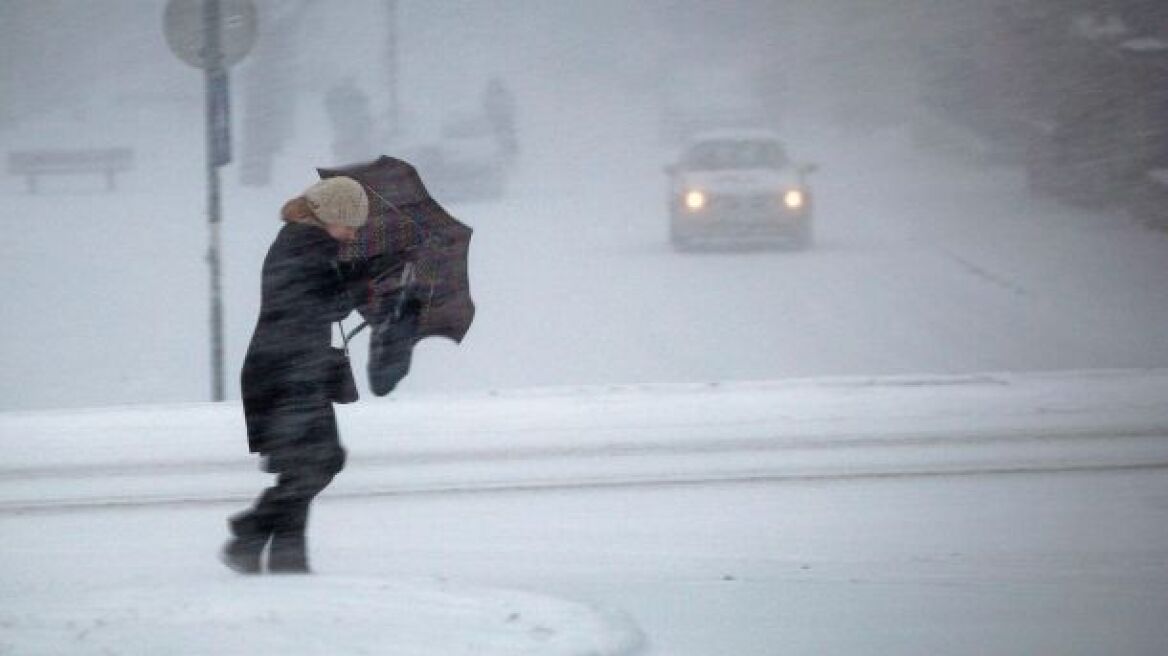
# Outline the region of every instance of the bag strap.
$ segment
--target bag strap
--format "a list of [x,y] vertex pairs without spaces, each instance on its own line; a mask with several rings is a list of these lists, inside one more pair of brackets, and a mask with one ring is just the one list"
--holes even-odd
[[345,354],[348,355],[348,342],[361,331],[368,326],[368,321],[363,321],[355,328],[346,334],[342,321],[338,320],[336,323],[340,331],[343,342],[343,346]]

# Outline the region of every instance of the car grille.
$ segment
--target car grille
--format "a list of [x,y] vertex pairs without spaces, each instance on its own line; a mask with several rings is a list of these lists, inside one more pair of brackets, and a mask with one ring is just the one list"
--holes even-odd
[[709,205],[712,210],[735,212],[762,212],[774,209],[779,206],[779,199],[776,195],[766,194],[753,194],[749,195],[717,195],[710,198]]

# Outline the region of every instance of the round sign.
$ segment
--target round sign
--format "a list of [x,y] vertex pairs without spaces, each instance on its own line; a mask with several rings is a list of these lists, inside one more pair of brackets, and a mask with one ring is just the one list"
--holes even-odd
[[[208,69],[205,50],[206,38],[204,6],[210,0],[168,0],[164,15],[164,32],[169,47],[183,61],[198,68]],[[252,48],[256,40],[257,26],[256,10],[252,0],[219,0],[219,12],[221,65],[227,67],[239,62]]]

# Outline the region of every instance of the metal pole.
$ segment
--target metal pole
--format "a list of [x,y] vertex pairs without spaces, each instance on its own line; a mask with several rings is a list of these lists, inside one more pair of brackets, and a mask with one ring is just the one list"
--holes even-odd
[[212,386],[212,401],[221,401],[225,400],[225,379],[223,333],[223,315],[221,293],[220,250],[220,221],[221,205],[219,173],[216,160],[215,97],[213,90],[217,76],[225,75],[220,39],[220,0],[204,0],[205,47],[206,139],[209,241],[207,260],[210,271],[210,317]]

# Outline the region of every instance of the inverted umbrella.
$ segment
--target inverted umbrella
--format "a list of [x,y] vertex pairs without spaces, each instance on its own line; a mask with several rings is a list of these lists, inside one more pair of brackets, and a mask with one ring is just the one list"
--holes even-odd
[[444,336],[460,344],[473,320],[475,309],[469,290],[468,253],[472,229],[456,220],[429,195],[416,169],[406,161],[382,155],[374,161],[335,168],[318,168],[321,179],[343,174],[364,184],[370,196],[370,219],[354,245],[341,255],[351,262],[350,273],[366,292],[358,310],[372,328],[368,372],[373,393],[386,395],[408,371],[410,356],[415,343],[429,336]]

